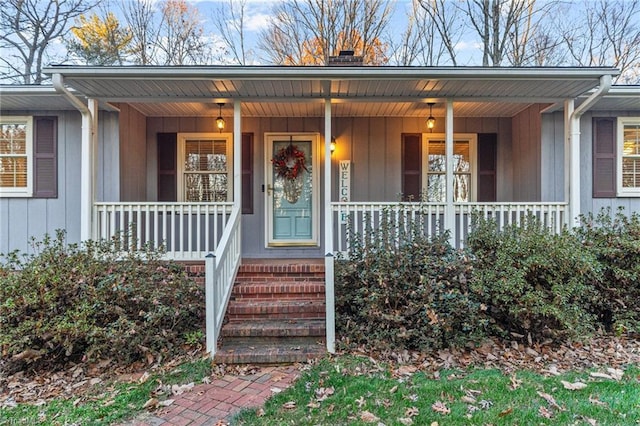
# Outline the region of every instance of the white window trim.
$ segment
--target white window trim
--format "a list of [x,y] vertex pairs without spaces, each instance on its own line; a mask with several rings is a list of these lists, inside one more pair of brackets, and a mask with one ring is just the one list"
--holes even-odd
[[[473,133],[454,133],[453,138],[454,142],[469,142],[470,168],[470,173],[471,199],[467,202],[475,202],[477,199],[477,142],[477,134]],[[445,141],[446,134],[442,133],[423,133],[422,136],[422,183],[422,188],[427,188],[428,178],[428,151],[429,141]]]
[[34,172],[33,167],[34,163],[33,154],[33,117],[29,116],[4,116],[0,118],[0,124],[7,124],[26,123],[26,145],[27,167],[27,184],[26,188],[6,188],[0,187],[0,197],[32,197],[33,193],[33,180]]
[[623,170],[622,166],[624,153],[624,125],[640,125],[640,117],[619,117],[617,120],[617,126],[615,139],[617,156],[616,163],[617,196],[626,197],[640,197],[640,187],[632,188],[623,188]]
[[178,144],[177,155],[177,166],[176,170],[177,174],[177,202],[185,202],[184,189],[184,168],[185,142],[190,139],[225,139],[226,143],[227,165],[227,180],[228,184],[227,193],[227,201],[233,201],[233,140],[232,133],[177,133]]

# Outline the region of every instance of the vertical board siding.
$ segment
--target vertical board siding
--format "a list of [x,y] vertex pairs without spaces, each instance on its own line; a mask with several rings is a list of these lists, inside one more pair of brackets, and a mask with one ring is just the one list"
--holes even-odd
[[541,148],[541,135],[540,131],[541,119],[541,105],[533,105],[515,116],[513,119],[513,135],[512,139],[513,153],[512,159],[513,163],[513,201],[540,201],[541,172],[540,168]]
[[133,108],[123,103],[120,107],[120,173],[120,201],[139,201],[146,200],[147,179],[146,117]]

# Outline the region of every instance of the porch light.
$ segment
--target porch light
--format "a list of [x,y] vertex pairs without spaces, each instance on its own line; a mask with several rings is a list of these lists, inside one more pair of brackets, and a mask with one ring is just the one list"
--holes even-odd
[[224,103],[218,103],[219,109],[219,114],[217,118],[216,119],[216,126],[221,134],[225,127],[225,121],[221,115],[221,109],[223,105],[224,107]]
[[332,137],[331,139],[330,146],[330,150],[332,154],[335,151],[337,143],[335,137]]
[[427,128],[431,130],[431,131],[434,129],[436,121],[432,114],[432,108],[434,104],[435,103],[428,103],[430,110],[429,116],[426,121]]

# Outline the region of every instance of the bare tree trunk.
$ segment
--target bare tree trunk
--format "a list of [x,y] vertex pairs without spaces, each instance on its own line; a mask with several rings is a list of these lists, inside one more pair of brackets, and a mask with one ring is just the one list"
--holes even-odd
[[[462,36],[464,27],[461,23],[460,11],[453,3],[446,0],[419,0],[421,6],[427,13],[430,21],[423,24],[430,26],[434,36],[433,26],[438,34],[441,42],[448,54],[451,62],[453,66],[457,66],[457,57],[455,48]],[[430,65],[435,65],[440,63],[439,58],[432,57]]]

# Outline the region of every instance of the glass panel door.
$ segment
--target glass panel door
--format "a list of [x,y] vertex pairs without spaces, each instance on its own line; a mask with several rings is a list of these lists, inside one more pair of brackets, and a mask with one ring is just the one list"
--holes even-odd
[[317,246],[318,237],[317,185],[315,149],[315,136],[293,135],[267,136],[267,212],[268,246]]

